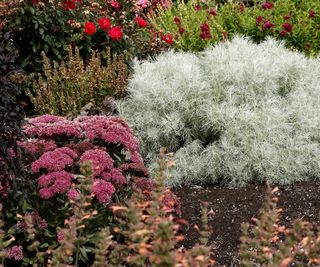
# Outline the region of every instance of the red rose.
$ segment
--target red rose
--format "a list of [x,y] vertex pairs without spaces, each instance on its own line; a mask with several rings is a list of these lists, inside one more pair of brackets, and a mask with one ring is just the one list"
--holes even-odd
[[264,30],[272,28],[276,25],[272,23],[268,20],[267,19],[264,23],[263,28]]
[[288,32],[288,33],[292,32],[292,28],[293,28],[292,24],[288,23],[284,23],[282,26],[282,28]]
[[109,31],[108,33],[111,39],[114,40],[119,40],[121,39],[123,34],[122,31],[121,27],[119,26],[115,26],[117,27],[112,27]]
[[101,29],[108,30],[110,28],[111,24],[110,19],[106,17],[104,17],[102,18],[97,20]]
[[84,31],[87,35],[91,35],[95,33],[96,31],[96,27],[94,23],[92,22],[86,22],[84,27]]
[[263,18],[260,16],[256,18],[256,23],[259,24],[262,22]]
[[315,17],[315,12],[312,8],[309,12],[309,17]]
[[171,34],[165,34],[162,36],[162,40],[167,43],[171,45],[172,45],[173,41],[173,39]]
[[274,4],[270,2],[264,2],[266,3],[262,4],[262,8],[266,10],[268,9],[272,9],[274,6]]
[[143,28],[147,27],[147,23],[144,19],[140,17],[136,17],[136,19],[135,19],[139,27]]
[[68,0],[64,2],[63,3],[62,5],[64,10],[74,10],[76,7],[76,0]]

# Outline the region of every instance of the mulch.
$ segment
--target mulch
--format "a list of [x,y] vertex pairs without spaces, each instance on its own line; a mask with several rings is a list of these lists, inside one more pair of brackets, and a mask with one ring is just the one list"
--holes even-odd
[[[237,254],[241,233],[240,225],[244,222],[250,222],[252,217],[257,217],[265,196],[266,186],[262,185],[249,185],[242,188],[234,189],[221,186],[189,186],[178,188],[174,190],[181,202],[182,218],[186,219],[189,223],[188,227],[183,227],[182,231],[185,235],[185,240],[178,245],[190,248],[198,242],[199,234],[194,225],[200,225],[201,207],[201,202],[208,202],[212,215],[209,219],[209,224],[211,227],[212,233],[209,238],[209,244],[214,247],[214,256],[218,266],[229,266],[227,267],[239,266]],[[277,193],[279,198],[278,207],[283,209],[280,224],[282,225],[291,226],[294,220],[300,219],[315,223],[320,223],[320,181],[311,181],[309,182],[301,182],[288,186],[280,186]]]

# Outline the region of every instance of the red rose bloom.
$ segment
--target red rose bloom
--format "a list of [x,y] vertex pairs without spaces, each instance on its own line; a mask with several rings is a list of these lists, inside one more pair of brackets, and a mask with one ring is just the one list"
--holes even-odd
[[312,8],[309,12],[309,17],[315,17],[315,12]]
[[272,9],[274,6],[274,4],[270,2],[264,2],[266,3],[262,4],[262,8],[266,10],[268,9]]
[[111,24],[110,19],[106,17],[104,17],[102,18],[97,20],[101,29],[108,30],[110,28]]
[[273,28],[273,27],[276,25],[272,23],[268,20],[267,19],[264,23],[263,28],[264,30]]
[[76,0],[67,0],[65,1],[64,1],[62,5],[64,10],[74,10],[76,7],[76,2],[79,2]]
[[293,28],[292,24],[288,23],[284,23],[282,26],[283,29],[289,33],[292,32],[292,28]]
[[165,34],[162,36],[162,40],[167,43],[171,45],[173,43],[173,39],[171,34]]
[[143,28],[147,27],[147,23],[144,19],[140,17],[136,17],[136,19],[135,19],[139,27]]
[[259,24],[262,22],[263,18],[260,16],[256,18],[256,23]]
[[109,31],[108,33],[111,39],[114,40],[119,40],[121,39],[123,34],[122,31],[121,27],[119,26],[115,26],[117,27],[112,27]]
[[92,22],[86,22],[84,27],[84,31],[87,35],[91,35],[95,33],[96,31],[96,27],[94,23]]

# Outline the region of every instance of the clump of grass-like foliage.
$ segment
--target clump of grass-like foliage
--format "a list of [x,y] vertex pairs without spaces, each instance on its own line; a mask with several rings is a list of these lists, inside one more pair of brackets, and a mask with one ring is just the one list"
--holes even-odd
[[319,85],[320,63],[319,58],[310,59],[301,54],[287,50],[283,43],[270,39],[258,45],[245,38],[237,37],[231,41],[218,44],[201,53],[170,52],[161,54],[153,62],[136,63],[134,69],[135,74],[128,86],[129,96],[120,106],[120,112],[134,128],[142,144],[142,154],[151,157],[161,146],[165,146],[175,153],[176,168],[172,170],[167,183],[172,186],[188,183],[221,183],[236,186],[252,181],[258,182],[267,180],[272,183],[288,184],[295,181],[312,178],[320,178],[320,121],[318,117],[320,102],[320,89]]

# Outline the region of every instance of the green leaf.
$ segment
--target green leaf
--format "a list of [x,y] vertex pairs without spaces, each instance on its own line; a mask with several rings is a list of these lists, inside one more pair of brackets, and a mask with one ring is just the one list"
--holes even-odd
[[81,247],[80,250],[80,256],[83,261],[87,261],[88,260],[88,256],[86,250],[86,248],[85,247]]
[[49,244],[48,243],[44,243],[39,246],[40,249],[49,247]]

